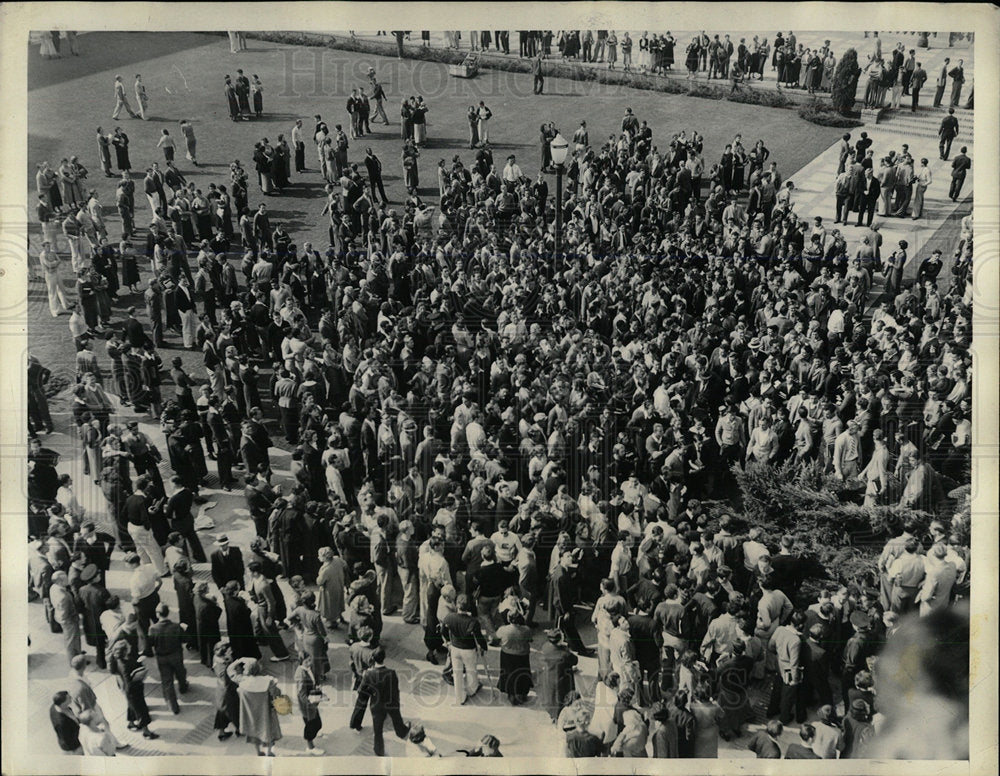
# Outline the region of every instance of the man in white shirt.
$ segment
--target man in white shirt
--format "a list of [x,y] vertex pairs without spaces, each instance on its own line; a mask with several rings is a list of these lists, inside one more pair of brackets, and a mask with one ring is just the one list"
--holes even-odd
[[927,158],[921,158],[920,166],[914,173],[914,177],[913,184],[914,188],[911,203],[912,219],[917,220],[922,216],[922,212],[925,192],[932,181],[932,173],[929,167]]
[[520,538],[515,534],[509,530],[509,521],[505,520],[501,520],[498,525],[498,530],[491,535],[490,539],[495,548],[497,561],[502,564],[506,564],[512,562],[520,552],[522,547]]
[[510,183],[516,183],[521,180],[522,176],[521,168],[516,163],[515,156],[512,154],[507,157],[507,162],[502,172],[502,181]]

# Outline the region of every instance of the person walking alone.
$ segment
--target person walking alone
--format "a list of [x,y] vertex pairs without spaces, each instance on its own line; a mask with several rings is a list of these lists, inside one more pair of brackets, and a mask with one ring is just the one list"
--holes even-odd
[[370,709],[373,723],[374,749],[375,756],[385,756],[383,732],[384,724],[387,717],[391,720],[396,736],[401,739],[405,739],[412,725],[405,723],[401,715],[398,677],[396,671],[385,667],[386,656],[384,647],[378,645],[371,654],[372,666],[364,674],[358,689],[358,695],[351,721],[351,726],[359,730],[366,706]]
[[111,117],[117,120],[123,107],[130,117],[135,118],[140,118],[132,109],[128,102],[123,81],[121,75],[115,75],[114,89],[116,104]]

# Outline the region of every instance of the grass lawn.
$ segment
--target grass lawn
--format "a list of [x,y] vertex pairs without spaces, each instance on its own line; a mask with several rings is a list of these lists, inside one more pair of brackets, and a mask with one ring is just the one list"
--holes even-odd
[[[618,131],[626,106],[654,129],[654,143],[665,149],[673,132],[698,130],[705,138],[705,158],[710,165],[739,131],[748,145],[762,137],[787,178],[834,142],[841,130],[816,126],[799,119],[795,112],[604,86],[596,83],[546,79],[544,96],[533,96],[531,75],[489,71],[469,80],[449,77],[446,65],[250,41],[250,51],[232,56],[225,37],[194,33],[102,33],[81,37],[82,57],[44,62],[32,46],[29,68],[29,136],[25,175],[32,205],[36,165],[46,159],[56,167],[62,157],[76,154],[91,171],[90,181],[108,210],[113,210],[114,180],[102,176],[94,134],[97,126],[112,131],[113,76],[123,75],[134,108],[131,86],[135,73],[141,73],[150,99],[148,122],[123,117],[121,123],[130,138],[133,170],[138,176],[136,222],[141,227],[148,214],[141,192],[142,169],[163,157],[155,145],[163,127],[180,138],[179,119],[188,118],[196,129],[200,167],[194,169],[178,152],[178,167],[196,184],[228,183],[228,164],[237,157],[249,169],[253,143],[262,137],[289,136],[295,119],[301,116],[308,136],[317,113],[330,125],[347,122],[346,99],[352,87],[365,85],[368,65],[374,66],[386,86],[389,126],[373,125],[374,135],[351,141],[350,160],[360,161],[367,145],[382,159],[388,196],[397,204],[402,196],[398,107],[401,97],[421,93],[429,105],[429,146],[420,157],[421,193],[428,202],[436,199],[436,163],[457,154],[470,163],[465,112],[469,105],[484,99],[494,112],[490,133],[499,167],[508,153],[516,153],[524,174],[535,177],[540,161],[538,126],[551,119],[568,139],[581,120],[587,120],[592,144]],[[317,171],[314,148],[307,138],[306,174],[293,176],[293,186],[284,196],[267,198],[273,224],[284,223],[299,246],[308,239],[321,248],[327,244],[321,178]],[[60,378],[71,379],[73,355],[65,318],[50,318],[41,281],[29,284],[30,349]],[[224,75],[239,68],[259,75],[264,85],[265,116],[261,121],[231,123],[222,88]],[[116,240],[121,230],[116,215],[109,218],[111,238]],[[141,299],[123,297],[118,314],[132,302],[142,308]],[[251,207],[263,199],[251,183]]]

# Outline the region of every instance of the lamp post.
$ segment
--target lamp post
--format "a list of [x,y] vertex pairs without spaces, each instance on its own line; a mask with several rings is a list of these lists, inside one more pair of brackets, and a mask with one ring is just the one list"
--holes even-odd
[[556,135],[550,142],[551,157],[556,169],[555,226],[555,252],[553,265],[560,260],[561,254],[562,230],[562,178],[569,145],[565,138],[558,131]]

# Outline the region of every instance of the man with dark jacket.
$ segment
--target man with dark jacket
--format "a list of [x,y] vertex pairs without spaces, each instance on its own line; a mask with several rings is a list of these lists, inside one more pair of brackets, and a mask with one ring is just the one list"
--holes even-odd
[[574,621],[576,604],[579,596],[579,586],[576,576],[577,564],[572,553],[566,550],[561,556],[558,565],[550,578],[552,611],[553,620],[564,634],[570,648],[580,656],[592,657],[595,652],[584,645]]
[[960,151],[959,155],[954,158],[952,165],[952,177],[949,194],[952,201],[957,201],[964,183],[968,169],[971,169],[971,161],[967,155],[967,147],[963,146]]
[[508,566],[497,562],[495,546],[491,542],[482,546],[480,551],[481,563],[471,576],[469,586],[471,597],[475,602],[480,622],[492,645],[499,645],[496,635],[496,625],[497,609],[506,589],[517,584],[518,576]]
[[100,616],[107,608],[111,595],[104,585],[98,566],[88,562],[81,573],[82,585],[77,592],[76,596],[81,612],[86,644],[96,647],[96,664],[101,669],[106,669],[107,665],[105,653],[107,642],[107,636],[100,625]]
[[188,690],[187,674],[184,664],[182,645],[185,639],[184,630],[180,623],[170,620],[170,607],[166,604],[160,604],[157,609],[157,621],[149,627],[148,637],[156,658],[163,696],[175,715],[181,713],[173,681],[177,681],[177,690],[182,694]]
[[947,116],[942,121],[939,128],[939,145],[940,159],[947,160],[950,153],[952,142],[959,132],[959,124],[957,119],[954,114],[954,108],[949,108]]
[[383,728],[387,716],[391,719],[396,737],[403,739],[408,735],[411,725],[404,722],[401,715],[398,677],[395,671],[385,666],[385,649],[380,646],[375,648],[371,656],[373,666],[365,672],[358,689],[358,694],[351,720],[351,727],[356,730],[360,730],[365,708],[370,708],[373,725],[375,755],[380,757],[385,756]]
[[858,215],[857,226],[863,226],[862,222],[867,214],[866,226],[871,227],[873,220],[881,189],[879,181],[874,176],[872,171],[869,167],[865,172],[865,176],[857,193]]
[[168,498],[165,510],[165,515],[170,522],[171,528],[187,540],[193,561],[201,564],[207,560],[205,553],[195,530],[193,511],[194,495],[179,477],[175,476],[171,481],[177,490]]
[[244,588],[245,569],[240,548],[231,547],[227,536],[223,534],[219,536],[216,542],[218,548],[211,553],[211,571],[213,580],[219,589],[223,589],[228,581],[235,581],[240,589]]

